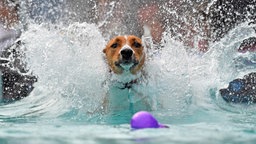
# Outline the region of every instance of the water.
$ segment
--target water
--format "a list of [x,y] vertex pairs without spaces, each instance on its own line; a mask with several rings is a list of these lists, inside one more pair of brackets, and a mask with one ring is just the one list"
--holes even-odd
[[235,50],[244,39],[255,35],[253,28],[246,23],[242,23],[229,32],[226,36],[219,41],[210,43],[210,49],[204,54],[189,50],[180,42],[169,37],[171,34],[167,32],[163,39],[160,50],[150,51],[151,57],[149,57],[145,68],[148,73],[148,84],[143,87],[146,93],[156,99],[161,105],[152,113],[160,122],[168,125],[170,129],[157,129],[131,130],[129,124],[129,118],[110,120],[108,115],[95,112],[103,100],[108,90],[106,82],[108,78],[108,69],[104,60],[102,51],[107,41],[101,33],[98,25],[86,23],[56,24],[30,22],[20,38],[25,44],[24,50],[26,54],[25,60],[33,73],[39,78],[30,96],[10,104],[0,104],[0,144],[17,143],[86,143],[90,144],[107,143],[184,143],[256,143],[255,105],[238,105],[226,103],[219,95],[218,89],[226,87],[228,82],[255,70],[254,66],[248,67],[239,62],[239,57],[253,59],[255,54],[238,54]]

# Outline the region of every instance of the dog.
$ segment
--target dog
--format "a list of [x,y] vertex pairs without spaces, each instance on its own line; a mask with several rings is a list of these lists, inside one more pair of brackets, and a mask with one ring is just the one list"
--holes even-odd
[[107,65],[109,68],[109,72],[110,76],[108,82],[108,91],[103,103],[105,109],[113,114],[117,115],[130,113],[131,114],[137,111],[142,110],[152,110],[151,106],[152,100],[144,93],[145,91],[144,87],[146,82],[146,73],[144,69],[146,58],[146,53],[141,39],[133,35],[129,35],[127,36],[118,36],[109,41],[103,51]]

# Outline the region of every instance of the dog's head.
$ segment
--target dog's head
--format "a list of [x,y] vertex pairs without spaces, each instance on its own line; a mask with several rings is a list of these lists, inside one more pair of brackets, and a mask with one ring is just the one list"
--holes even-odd
[[118,36],[109,41],[109,42],[106,47],[103,51],[105,53],[107,61],[112,71],[117,74],[121,74],[125,71],[129,71],[130,73],[135,74],[142,69],[145,59],[144,46],[143,48],[141,39],[135,36],[131,35],[127,36]]

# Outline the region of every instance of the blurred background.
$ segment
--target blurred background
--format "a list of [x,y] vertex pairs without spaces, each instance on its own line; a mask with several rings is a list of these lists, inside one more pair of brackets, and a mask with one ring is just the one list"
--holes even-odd
[[1,0],[1,20],[8,26],[18,23],[24,26],[28,21],[32,21],[36,23],[55,23],[70,24],[76,22],[84,22],[96,24],[100,29],[103,36],[107,39],[117,35],[132,34],[141,37],[143,34],[143,26],[148,26],[151,30],[151,34],[155,43],[160,43],[164,32],[171,33],[172,37],[182,42],[190,48],[196,48],[202,51],[207,51],[209,42],[212,41],[216,41],[223,37],[226,33],[237,25],[243,22],[255,23],[256,4],[256,0],[198,0],[194,1],[166,0],[92,0],[37,0],[26,0],[22,1],[16,0]]

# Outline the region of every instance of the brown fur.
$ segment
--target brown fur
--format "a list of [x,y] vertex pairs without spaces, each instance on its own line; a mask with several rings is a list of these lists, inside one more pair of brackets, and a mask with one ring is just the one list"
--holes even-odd
[[[118,36],[109,41],[109,43],[108,43],[103,51],[105,53],[108,64],[113,72],[117,74],[122,74],[123,70],[123,69],[117,66],[116,65],[115,63],[119,61],[121,59],[120,52],[120,51],[125,44],[126,46],[126,44],[130,46],[134,52],[134,59],[139,62],[138,64],[131,69],[130,70],[131,73],[134,74],[141,70],[145,61],[145,57],[144,48],[142,45],[142,40],[136,36],[130,35],[126,37],[124,36]],[[140,44],[140,47],[136,47],[134,44],[135,42]],[[115,44],[117,43],[116,48],[111,47]]]

